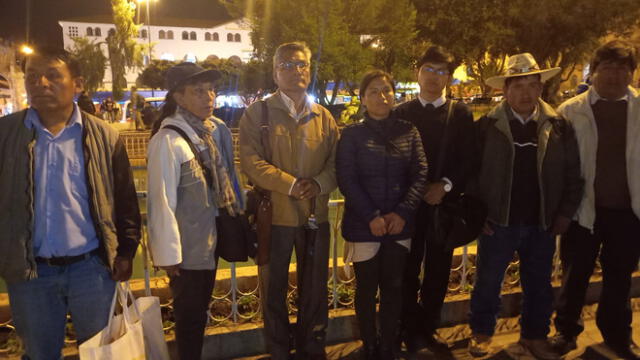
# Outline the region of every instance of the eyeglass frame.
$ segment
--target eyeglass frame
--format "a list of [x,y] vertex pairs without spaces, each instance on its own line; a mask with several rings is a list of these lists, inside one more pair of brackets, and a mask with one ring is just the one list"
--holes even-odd
[[442,76],[446,76],[450,75],[450,73],[448,69],[442,69],[438,70],[432,67],[423,65],[420,69],[422,70],[423,69],[428,72],[437,75]]
[[280,62],[277,66],[278,69],[288,71],[293,70],[294,68],[298,70],[306,70],[310,67],[311,63],[304,61],[282,61],[284,62]]

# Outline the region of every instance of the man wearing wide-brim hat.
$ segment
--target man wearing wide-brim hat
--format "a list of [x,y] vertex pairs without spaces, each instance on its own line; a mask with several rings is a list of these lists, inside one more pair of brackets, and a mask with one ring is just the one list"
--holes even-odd
[[469,352],[474,356],[488,355],[500,305],[500,291],[506,269],[517,251],[520,261],[520,279],[523,291],[520,344],[537,359],[558,359],[547,341],[553,300],[550,278],[555,244],[554,236],[566,231],[582,197],[583,182],[581,178],[578,148],[573,128],[540,98],[544,82],[560,72],[561,68],[541,69],[531,54],[526,53],[510,56],[504,74],[487,79],[486,84],[503,90],[505,99],[477,122],[478,129],[479,159],[476,177],[469,190],[488,205],[488,219],[478,242],[476,279],[471,299],[470,325],[473,334],[469,344]]

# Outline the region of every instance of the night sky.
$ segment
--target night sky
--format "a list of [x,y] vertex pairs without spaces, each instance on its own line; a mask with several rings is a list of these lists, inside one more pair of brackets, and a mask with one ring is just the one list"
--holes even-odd
[[[28,26],[30,42],[38,44],[47,43],[62,46],[62,35],[58,21],[64,19],[85,16],[111,14],[110,0],[0,0],[0,37],[19,43],[25,42]],[[151,16],[166,16],[183,18],[213,19],[217,20],[230,18],[225,9],[217,0],[158,0],[152,3]]]

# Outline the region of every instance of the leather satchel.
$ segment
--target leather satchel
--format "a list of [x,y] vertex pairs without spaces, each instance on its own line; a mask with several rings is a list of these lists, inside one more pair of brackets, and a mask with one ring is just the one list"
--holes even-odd
[[[432,207],[432,229],[435,241],[444,245],[445,250],[451,250],[457,247],[463,246],[475,240],[479,235],[486,220],[488,212],[486,205],[481,200],[464,193],[456,198],[451,199],[445,198],[441,204]],[[455,102],[450,100],[445,124],[445,128],[438,158],[437,167],[436,179],[440,178],[444,164],[445,153],[450,136],[449,132],[450,124],[449,124]]]
[[[264,265],[269,263],[269,257],[271,237],[271,228],[273,211],[270,192],[255,185],[247,192],[247,210],[246,212],[249,216],[249,221],[256,236],[255,255],[254,260],[257,265]],[[272,154],[269,139],[268,107],[265,101],[261,101],[262,110],[260,128],[260,136],[261,144],[264,150],[264,158],[267,162],[271,160]]]
[[[223,258],[226,262],[242,262],[247,261],[249,256],[254,253],[255,233],[251,228],[247,214],[240,214],[236,216],[231,216],[225,208],[218,208],[219,213],[215,220],[216,222],[217,242],[216,247],[216,256]],[[172,130],[180,134],[187,143],[194,154],[194,157],[202,169],[208,187],[212,189],[212,183],[213,179],[209,170],[204,164],[201,158],[200,153],[185,132],[177,126],[168,125],[163,128]]]

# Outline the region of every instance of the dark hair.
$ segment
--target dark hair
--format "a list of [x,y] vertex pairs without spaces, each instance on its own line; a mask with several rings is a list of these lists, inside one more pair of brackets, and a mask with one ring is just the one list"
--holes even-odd
[[537,81],[541,81],[541,75],[539,74],[534,74],[530,75],[518,76],[507,77],[504,81],[504,88],[508,87],[510,84],[511,83],[517,79],[531,77],[535,77],[539,80]]
[[363,78],[360,84],[359,91],[359,95],[362,100],[366,90],[372,81],[378,78],[382,78],[388,81],[390,84],[395,95],[395,87],[394,80],[390,74],[384,71],[375,69],[377,70],[372,70],[366,73]]
[[621,40],[613,40],[599,47],[595,52],[590,64],[590,74],[594,73],[600,63],[608,61],[628,66],[631,71],[635,70],[637,66],[637,49],[629,42]]
[[459,64],[451,53],[444,48],[437,45],[435,45],[428,48],[422,57],[418,60],[416,64],[416,68],[419,69],[427,62],[434,63],[443,63],[447,64],[447,68],[451,76]]
[[54,46],[47,45],[45,46],[35,46],[32,54],[26,55],[22,60],[21,65],[21,69],[24,73],[26,69],[26,64],[29,57],[38,56],[48,59],[61,61],[65,63],[70,73],[74,77],[78,77],[82,75],[80,63],[75,56],[63,48]]

